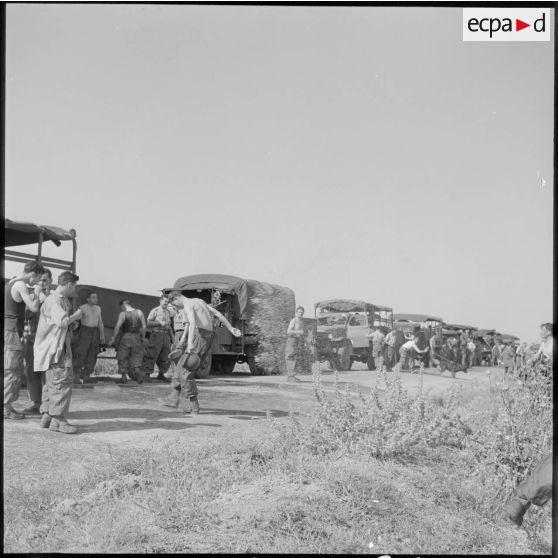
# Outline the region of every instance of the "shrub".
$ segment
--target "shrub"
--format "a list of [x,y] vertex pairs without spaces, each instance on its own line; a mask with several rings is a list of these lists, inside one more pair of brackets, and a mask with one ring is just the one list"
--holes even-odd
[[362,452],[373,457],[388,458],[409,454],[416,450],[441,446],[461,448],[470,429],[461,419],[456,410],[453,395],[444,406],[427,398],[422,390],[422,371],[420,387],[416,396],[410,396],[402,386],[400,372],[381,373],[382,390],[377,383],[366,398],[359,391],[357,403],[347,388],[342,389],[336,372],[332,396],[323,388],[319,371],[313,374],[315,395],[319,405],[316,413],[305,426],[293,417],[288,427],[283,429],[282,443],[297,444],[304,446],[313,454],[323,455],[335,452]]

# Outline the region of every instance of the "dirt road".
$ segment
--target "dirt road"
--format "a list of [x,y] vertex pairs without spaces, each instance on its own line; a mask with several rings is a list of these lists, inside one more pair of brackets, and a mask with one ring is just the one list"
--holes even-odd
[[[134,387],[121,387],[111,381],[100,382],[91,389],[77,389],[73,391],[70,419],[80,430],[75,437],[53,433],[39,428],[39,417],[30,417],[18,422],[4,421],[4,443],[6,452],[14,444],[20,447],[34,447],[25,443],[27,437],[40,435],[53,447],[67,445],[69,438],[77,440],[87,448],[87,453],[94,452],[96,445],[110,444],[138,447],[149,445],[155,436],[164,438],[176,436],[187,437],[189,441],[224,435],[237,435],[241,432],[251,430],[269,414],[276,418],[286,417],[289,413],[306,413],[314,404],[312,376],[300,376],[302,382],[294,384],[286,383],[285,376],[252,376],[240,373],[227,376],[215,376],[199,382],[201,412],[196,418],[180,410],[162,406],[161,401],[171,390],[167,385],[157,382]],[[423,376],[424,388],[434,393],[443,391],[454,385],[489,384],[485,368],[477,368],[467,374],[459,373],[454,381],[447,372],[441,377],[433,370],[427,370]],[[362,368],[338,374],[340,381],[349,385],[350,389],[368,391],[378,379],[378,373]],[[412,392],[419,387],[420,375],[405,373],[401,376],[405,388]],[[334,375],[331,371],[323,370],[322,379],[325,388],[332,387]],[[26,405],[25,395],[22,391],[22,396],[15,407],[20,410]]]

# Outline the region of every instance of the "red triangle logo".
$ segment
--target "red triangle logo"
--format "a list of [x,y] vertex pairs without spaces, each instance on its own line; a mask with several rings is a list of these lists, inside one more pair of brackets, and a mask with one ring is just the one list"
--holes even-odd
[[521,20],[516,18],[516,31],[519,31],[528,27],[530,27],[530,24],[526,23],[525,22]]

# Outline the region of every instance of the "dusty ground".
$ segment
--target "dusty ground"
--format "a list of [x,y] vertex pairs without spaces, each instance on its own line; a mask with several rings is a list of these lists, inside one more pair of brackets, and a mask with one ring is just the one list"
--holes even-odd
[[[314,404],[312,376],[300,376],[302,382],[294,384],[287,383],[284,376],[253,376],[243,373],[236,373],[228,376],[215,376],[198,382],[201,411],[196,418],[180,410],[162,406],[161,401],[170,391],[168,385],[156,382],[135,387],[121,387],[112,381],[101,381],[91,389],[74,389],[69,420],[79,428],[79,434],[69,436],[39,428],[39,416],[29,416],[23,421],[4,421],[4,474],[5,490],[20,483],[22,478],[34,478],[40,470],[42,475],[57,474],[51,467],[45,467],[42,455],[72,462],[72,469],[77,473],[92,461],[106,457],[112,448],[149,446],[155,439],[185,438],[193,444],[221,436],[229,437],[266,428],[265,419],[267,414],[277,418],[284,417],[291,413],[306,413]],[[464,385],[476,382],[489,386],[485,368],[477,368],[467,374],[459,373],[454,381],[447,372],[441,377],[433,370],[427,370],[423,376],[424,388],[434,393],[443,391],[456,383]],[[366,393],[378,379],[378,373],[366,370],[363,365],[356,364],[357,370],[339,373],[340,381]],[[404,373],[401,378],[409,392],[417,389],[420,379],[419,375]],[[323,370],[323,382],[326,387],[332,385],[335,377],[331,371]],[[21,410],[28,404],[26,392],[22,390],[16,409]]]

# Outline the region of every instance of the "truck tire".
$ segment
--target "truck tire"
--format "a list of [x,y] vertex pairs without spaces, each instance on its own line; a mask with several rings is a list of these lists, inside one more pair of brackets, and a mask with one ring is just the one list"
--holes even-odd
[[337,370],[342,371],[346,371],[350,370],[351,362],[352,346],[349,340],[345,340],[342,345],[338,348],[337,353],[336,364]]
[[199,369],[195,372],[195,377],[199,379],[204,379],[209,377],[211,371],[212,361],[212,356],[210,351],[203,359]]
[[247,357],[247,362],[251,375],[255,376],[264,374],[261,368],[256,362],[255,357],[251,356],[252,357]]
[[217,362],[217,366],[219,374],[231,374],[235,368],[236,362],[236,357],[221,357]]

